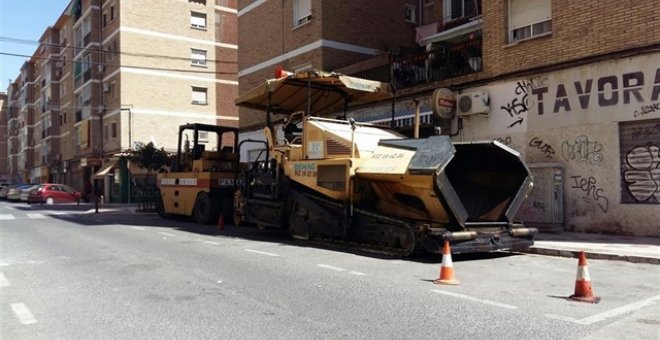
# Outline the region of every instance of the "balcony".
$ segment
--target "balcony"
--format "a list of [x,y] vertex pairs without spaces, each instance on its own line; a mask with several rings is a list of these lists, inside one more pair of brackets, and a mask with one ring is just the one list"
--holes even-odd
[[92,39],[92,35],[93,34],[89,33],[83,38],[83,47],[86,47],[91,43]]
[[359,72],[354,76],[390,83],[398,90],[475,73],[483,70],[482,59],[482,39],[480,34],[469,34],[455,42],[447,41],[437,42],[430,44],[429,48],[423,47],[391,57],[389,64]]
[[83,80],[82,82],[83,84],[90,80],[92,75],[91,68],[90,68],[85,71],[84,70],[83,76]]

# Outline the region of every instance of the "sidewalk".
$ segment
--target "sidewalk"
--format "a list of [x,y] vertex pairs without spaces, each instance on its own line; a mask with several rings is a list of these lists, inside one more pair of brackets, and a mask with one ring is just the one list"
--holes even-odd
[[[584,251],[588,259],[602,259],[624,261],[638,263],[660,264],[660,238],[610,235],[563,231],[559,233],[540,233],[535,236],[534,245],[522,253],[527,253],[551,256],[572,257],[577,258],[580,251]],[[153,213],[137,212],[139,204],[127,204],[107,203],[99,206],[99,213],[148,215]],[[95,213],[95,208],[93,204],[85,203],[87,213]]]
[[[138,210],[140,207],[138,203],[132,203],[128,204],[124,203],[106,203],[98,205],[98,212],[106,214],[108,213],[117,214],[138,214],[142,215],[155,214],[155,212],[139,212]],[[92,203],[85,203],[84,206],[87,207],[85,213],[96,213],[96,206]],[[83,204],[80,205],[83,206]]]
[[523,252],[528,253],[554,256],[573,257],[577,258],[579,252],[584,251],[587,257],[591,259],[600,259],[615,260],[639,263],[660,264],[660,238],[594,234],[563,231],[559,233],[540,233],[535,236],[534,245]]

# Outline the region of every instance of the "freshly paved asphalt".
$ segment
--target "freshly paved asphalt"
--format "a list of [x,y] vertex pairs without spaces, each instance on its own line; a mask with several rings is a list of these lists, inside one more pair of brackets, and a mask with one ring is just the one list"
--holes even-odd
[[85,209],[27,208],[0,203],[0,281],[1,285],[0,322],[3,339],[104,338],[243,338],[247,339],[338,338],[572,339],[585,337],[618,338],[623,333],[638,339],[657,339],[659,326],[660,273],[658,265],[590,259],[589,266],[595,293],[603,299],[598,305],[569,302],[563,299],[572,293],[577,262],[573,259],[535,255],[498,253],[478,256],[454,256],[454,266],[460,286],[438,286],[431,283],[438,275],[441,258],[433,256],[406,260],[385,258],[309,246],[272,232],[264,234],[252,229],[229,226],[221,232],[212,227],[200,227],[183,220],[163,220],[153,215],[90,213]]

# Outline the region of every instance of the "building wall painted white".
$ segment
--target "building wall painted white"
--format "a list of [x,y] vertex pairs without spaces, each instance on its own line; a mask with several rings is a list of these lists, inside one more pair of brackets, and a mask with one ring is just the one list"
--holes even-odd
[[[638,56],[596,63],[513,81],[495,83],[462,91],[488,91],[490,100],[490,111],[487,117],[475,116],[463,120],[464,129],[454,140],[481,140],[496,139],[520,152],[527,163],[557,163],[564,167],[564,212],[566,229],[652,236],[660,236],[660,52]],[[547,208],[542,201],[531,206],[541,209]]]

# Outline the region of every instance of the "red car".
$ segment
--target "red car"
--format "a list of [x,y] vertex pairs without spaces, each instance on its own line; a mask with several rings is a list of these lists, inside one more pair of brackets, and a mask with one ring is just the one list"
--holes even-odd
[[81,197],[81,193],[66,185],[46,183],[40,185],[29,192],[28,199],[28,203],[44,203],[48,204],[61,203],[67,203],[78,202]]

